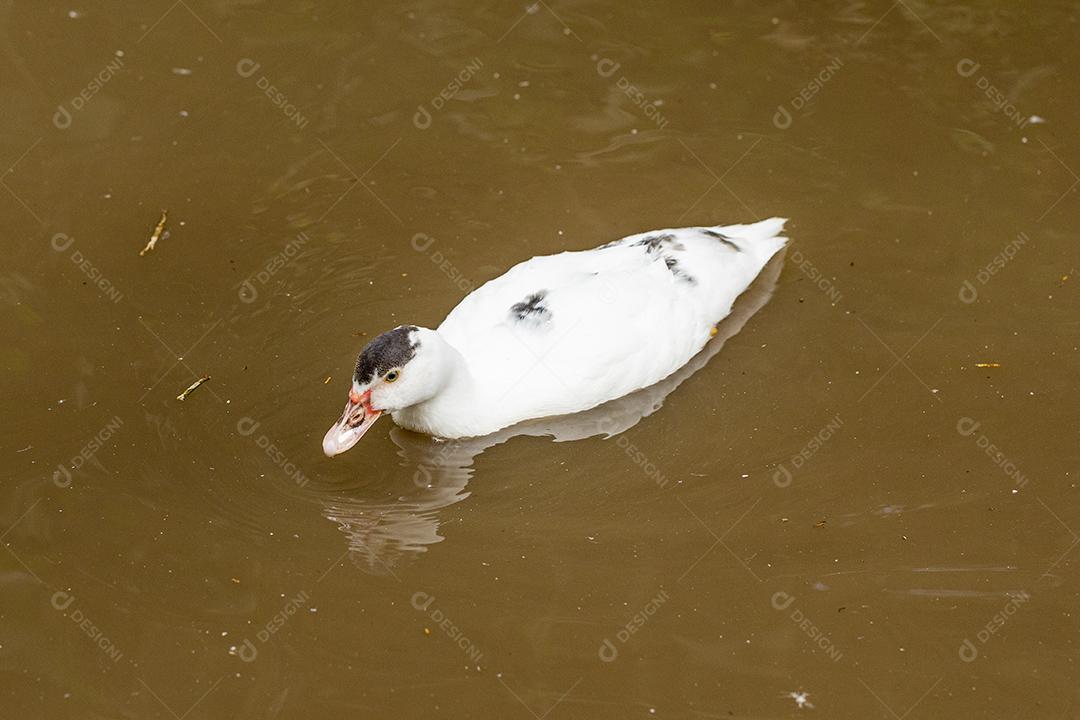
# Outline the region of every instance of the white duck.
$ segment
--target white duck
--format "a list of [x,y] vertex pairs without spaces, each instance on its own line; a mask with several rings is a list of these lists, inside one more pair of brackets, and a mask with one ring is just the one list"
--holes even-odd
[[[439,529],[445,518],[444,509],[468,498],[475,457],[491,448],[518,436],[549,437],[555,442],[568,442],[596,436],[610,437],[622,433],[661,409],[667,397],[718,354],[727,340],[736,334],[770,301],[783,265],[784,250],[779,250],[735,303],[729,315],[716,325],[717,333],[688,363],[659,382],[579,413],[524,421],[485,436],[443,442],[399,428],[392,428],[388,437],[397,447],[403,472],[382,474],[372,492],[319,494],[324,514],[346,536],[351,562],[364,572],[383,575],[410,556],[424,552],[444,539]],[[662,488],[667,479],[653,474],[652,479]]]
[[354,446],[384,411],[390,413],[398,426],[443,438],[484,436],[524,420],[580,412],[656,383],[679,369],[701,350],[735,301],[787,239],[781,236],[785,219],[774,218],[749,225],[667,229],[632,235],[594,249],[531,258],[468,294],[436,330],[403,325],[373,339],[359,354],[344,415],[324,436],[323,451],[332,457]]

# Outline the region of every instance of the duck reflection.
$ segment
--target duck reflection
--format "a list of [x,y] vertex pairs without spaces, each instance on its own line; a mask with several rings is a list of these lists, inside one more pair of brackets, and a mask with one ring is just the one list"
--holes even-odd
[[731,313],[717,326],[717,335],[688,364],[660,382],[582,413],[527,421],[487,436],[445,441],[436,440],[395,426],[390,433],[405,471],[395,475],[382,498],[338,496],[324,505],[324,514],[347,536],[352,564],[365,572],[380,575],[393,574],[393,568],[405,558],[423,552],[443,539],[439,532],[441,510],[469,497],[466,487],[473,474],[473,461],[481,452],[517,436],[551,436],[556,443],[600,436],[605,439],[620,434],[661,408],[666,397],[707,363],[771,298],[782,268],[785,250],[781,250],[770,261],[752,285],[738,298]]

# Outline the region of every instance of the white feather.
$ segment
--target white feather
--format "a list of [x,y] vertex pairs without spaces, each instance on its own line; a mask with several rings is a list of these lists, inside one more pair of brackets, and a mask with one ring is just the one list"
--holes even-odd
[[[685,365],[708,342],[714,325],[728,315],[736,298],[749,286],[767,262],[787,241],[781,234],[785,219],[775,218],[753,224],[696,228],[667,229],[633,235],[595,249],[531,258],[468,294],[435,331],[448,347],[443,362],[455,365],[439,392],[420,403],[392,410],[395,422],[407,428],[447,438],[485,435],[524,420],[583,411],[658,382]],[[537,311],[520,313],[511,309],[538,295]],[[419,355],[429,351],[433,339],[426,330],[420,337]]]

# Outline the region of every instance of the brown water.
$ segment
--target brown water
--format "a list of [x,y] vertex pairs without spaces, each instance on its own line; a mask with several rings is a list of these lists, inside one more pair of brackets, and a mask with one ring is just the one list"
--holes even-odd
[[[939,7],[913,2],[832,5],[556,3],[488,5],[169,0],[141,3],[0,3],[4,258],[0,271],[3,345],[0,703],[5,718],[636,717],[1077,717],[1077,646],[1078,269],[1077,10],[1066,2]],[[585,247],[655,227],[745,221],[787,215],[793,244],[740,303],[711,352],[672,381],[587,417],[527,427],[483,441],[438,445],[382,422],[351,453],[330,461],[319,440],[340,411],[354,356],[366,339],[403,321],[435,326],[466,290],[529,256]],[[139,257],[165,207],[167,236]],[[213,378],[180,403],[175,397],[203,374]]]

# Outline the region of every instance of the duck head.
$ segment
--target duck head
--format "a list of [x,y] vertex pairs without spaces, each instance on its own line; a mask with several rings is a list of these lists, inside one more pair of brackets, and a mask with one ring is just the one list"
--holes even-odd
[[384,412],[394,412],[428,400],[435,396],[444,385],[446,378],[444,354],[445,341],[434,331],[414,326],[400,326],[374,338],[363,348],[358,357],[346,406],[340,420],[330,428],[323,440],[323,451],[329,458],[342,453],[354,446]]

